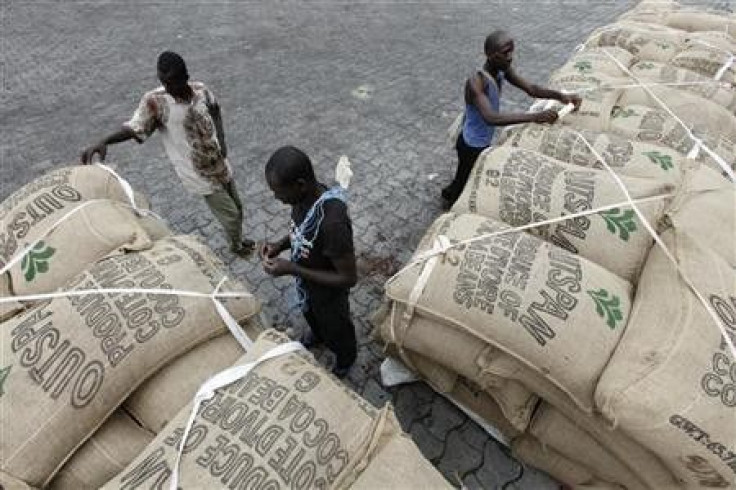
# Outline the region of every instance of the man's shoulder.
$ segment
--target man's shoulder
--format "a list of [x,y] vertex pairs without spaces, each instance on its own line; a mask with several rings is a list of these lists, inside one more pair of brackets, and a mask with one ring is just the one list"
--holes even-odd
[[350,219],[347,205],[342,199],[333,198],[325,201],[323,205],[324,215],[324,223],[331,223],[350,222]]
[[142,98],[147,99],[155,98],[165,96],[166,92],[163,86],[160,86],[156,88],[145,92]]

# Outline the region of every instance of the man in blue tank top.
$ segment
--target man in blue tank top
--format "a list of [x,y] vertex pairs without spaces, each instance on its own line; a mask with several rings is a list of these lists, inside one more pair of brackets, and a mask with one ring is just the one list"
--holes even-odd
[[464,91],[465,107],[463,126],[456,143],[458,158],[458,166],[454,180],[441,192],[447,208],[451,207],[460,195],[470,175],[477,157],[490,146],[496,127],[532,122],[541,123],[552,123],[558,118],[555,110],[547,110],[536,113],[500,113],[500,97],[504,80],[526,92],[529,96],[542,99],[556,99],[564,104],[573,103],[577,109],[582,101],[578,95],[566,94],[529,83],[517,74],[512,66],[514,41],[506,31],[496,30],[486,38],[484,46],[486,61],[482,69],[473,74],[466,82]]

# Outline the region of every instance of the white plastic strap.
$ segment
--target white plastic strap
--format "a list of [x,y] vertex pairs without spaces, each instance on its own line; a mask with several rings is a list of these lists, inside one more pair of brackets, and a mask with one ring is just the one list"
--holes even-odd
[[623,84],[607,84],[605,83],[595,86],[577,89],[575,93],[581,93],[597,91],[604,89],[622,89],[646,87],[657,87],[662,86],[677,87],[700,86],[712,86],[714,85],[723,87],[725,83],[714,80],[707,80],[708,81],[674,82],[654,82],[650,81],[637,83]]
[[685,283],[692,291],[703,305],[713,320],[720,330],[723,337],[731,350],[732,355],[736,358],[736,349],[726,328],[705,298],[682,269],[675,258],[668,249],[664,243],[643,214],[639,209],[622,180],[613,170],[582,134],[577,132],[578,136],[612,176],[625,195],[630,205],[643,225],[663,251],[666,256],[672,263],[682,279]]
[[214,303],[216,310],[231,333],[246,352],[251,348],[253,344],[252,340],[248,337],[238,323],[220,301],[217,296],[220,288],[227,278],[227,276],[223,276],[214,290],[211,295],[211,298]]
[[[13,302],[36,301],[59,298],[83,296],[93,294],[127,294],[131,293],[178,296],[204,298],[212,299],[213,294],[192,291],[171,289],[133,288],[101,288],[97,289],[91,289],[60,291],[49,293],[42,293],[14,296],[0,296],[0,304]],[[253,297],[252,293],[244,292],[222,292],[213,295],[217,298],[232,298]]]
[[84,202],[71,210],[46,229],[40,236],[40,237],[33,241],[8,261],[0,270],[0,277],[7,272],[27,254],[42,240],[57,227],[65,221],[80,211],[89,206],[103,202],[108,202],[110,201],[99,199]]
[[[7,272],[25,256],[41,241],[60,225],[67,220],[85,208],[96,204],[112,202],[105,199],[95,199],[93,200],[85,201],[62,216],[55,222],[46,228],[40,236],[24,248],[6,263],[0,270],[0,277]],[[156,214],[147,210],[139,210],[139,214],[140,216],[140,211],[158,217]],[[132,207],[124,203],[117,203],[123,206]]]
[[727,59],[722,66],[717,72],[714,77],[714,80],[721,80],[726,71],[732,67],[734,63],[735,59],[734,54],[729,51],[700,39],[693,39],[692,42],[694,44],[698,44],[703,45],[713,50],[718,51],[727,55]]
[[277,346],[267,352],[255,361],[242,365],[234,366],[218,373],[209,378],[198,390],[194,397],[192,410],[186,425],[177,451],[177,455],[169,486],[170,490],[177,490],[179,483],[179,472],[182,455],[190,432],[200,408],[201,404],[214,396],[216,390],[231,384],[247,375],[252,370],[260,364],[274,358],[305,349],[300,342],[289,342]]
[[558,115],[558,119],[561,119],[572,112],[575,108],[575,104],[569,103],[558,110],[557,115]]
[[[624,206],[630,205],[629,200],[617,203],[599,207],[594,209],[583,211],[528,224],[516,227],[511,227],[481,235],[468,239],[453,243],[441,250],[433,249],[419,255],[390,278],[387,282],[390,282],[413,267],[426,261],[438,255],[443,254],[448,250],[501,235],[523,231],[553,224],[581,217],[595,214]],[[660,200],[673,197],[673,194],[661,194],[659,195],[637,199],[632,202],[641,203]]]
[[736,58],[732,55],[730,55],[728,59],[715,75],[713,79],[718,81],[722,78],[726,71],[732,67]]
[[684,128],[690,138],[706,152],[720,166],[729,177],[732,183],[736,184],[736,175],[728,164],[722,158],[709,148],[691,132],[690,128],[648,87],[640,82],[633,74],[630,70],[608,52],[603,52],[610,58],[640,86],[678,123]]
[[142,215],[144,210],[141,210],[137,205],[135,201],[135,197],[134,192],[131,185],[122,177],[114,170],[110,167],[102,163],[96,163],[96,165],[103,169],[109,173],[118,181],[130,203],[131,207],[137,215]]

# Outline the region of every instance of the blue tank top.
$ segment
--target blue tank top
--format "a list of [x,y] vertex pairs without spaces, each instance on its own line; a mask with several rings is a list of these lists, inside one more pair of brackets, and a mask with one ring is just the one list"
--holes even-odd
[[[462,133],[462,137],[468,146],[476,148],[489,147],[495,131],[495,127],[486,123],[479,111],[473,104],[466,104]],[[495,80],[496,84],[486,76],[482,75],[486,85],[485,92],[490,101],[492,107],[497,113],[500,108],[500,97],[501,87],[503,80],[503,74],[500,72]]]

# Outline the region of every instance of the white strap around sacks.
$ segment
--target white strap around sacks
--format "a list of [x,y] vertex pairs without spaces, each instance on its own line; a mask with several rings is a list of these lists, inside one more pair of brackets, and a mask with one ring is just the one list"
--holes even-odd
[[723,53],[728,57],[722,66],[717,72],[714,77],[714,80],[720,80],[728,69],[732,67],[736,58],[730,51],[726,50],[707,42],[700,39],[692,40],[693,44],[699,44],[707,47],[714,50],[719,51]]
[[[528,224],[516,227],[512,227],[480,235],[475,237],[450,244],[446,249],[440,250],[433,249],[421,254],[411,261],[389,279],[387,282],[391,281],[413,267],[419,265],[436,256],[445,253],[450,249],[455,248],[501,235],[518,232],[554,224],[577,218],[591,215],[628,205],[630,201],[623,201],[617,203],[599,207],[594,209],[583,211]],[[644,203],[666,199],[674,196],[674,194],[661,194],[657,195],[633,200],[636,203]]]
[[102,163],[97,163],[96,165],[109,173],[118,181],[130,204],[130,206],[138,216],[145,215],[149,215],[161,219],[156,213],[150,210],[142,209],[137,206],[133,189],[129,182],[121,176],[114,170],[110,167]]
[[289,342],[275,347],[267,352],[255,361],[243,365],[235,366],[215,374],[202,385],[194,396],[192,411],[186,425],[177,451],[177,455],[170,482],[169,490],[177,490],[179,483],[179,469],[182,456],[188,437],[202,403],[208,400],[214,396],[216,390],[224,387],[244,377],[251,371],[260,364],[274,358],[296,352],[304,349],[303,345],[298,342]]
[[403,352],[403,340],[410,326],[416,305],[428,282],[430,276],[434,268],[440,259],[440,256],[445,254],[452,246],[448,237],[440,234],[435,240],[431,251],[432,255],[427,260],[410,294],[401,319],[401,330],[404,334],[401,340],[399,340],[395,330],[395,322],[392,320],[395,313],[395,305],[393,305],[391,313],[392,317],[390,324],[390,334],[393,342]]
[[689,127],[679,118],[673,112],[651,89],[644,84],[626,67],[618,60],[609,53],[603,52],[610,58],[641,87],[679,124],[683,127],[690,138],[694,141],[694,145],[692,152],[702,148],[720,166],[729,177],[731,182],[736,185],[736,175],[731,167],[726,163],[724,159],[717,154],[692,133]]
[[581,133],[577,132],[578,136],[612,176],[622,190],[627,198],[630,205],[647,230],[661,248],[665,255],[671,262],[683,280],[703,305],[719,329],[725,341],[731,350],[732,355],[736,358],[736,349],[728,331],[701,292],[696,288],[694,284],[680,266],[675,258],[639,209],[626,187],[619,177],[608,164],[600,153],[597,152],[593,146]]
[[228,277],[224,275],[210,296],[215,305],[216,310],[227,327],[230,332],[246,352],[253,346],[253,342],[240,327],[236,320],[232,316],[229,312],[219,300],[218,295],[219,289]]
[[45,230],[39,237],[24,248],[7,262],[0,270],[0,276],[7,272],[16,264],[20,261],[42,240],[50,233],[60,225],[74,215],[87,207],[97,204],[110,202],[108,200],[102,199],[94,199],[82,203],[68,212],[48,227]]

